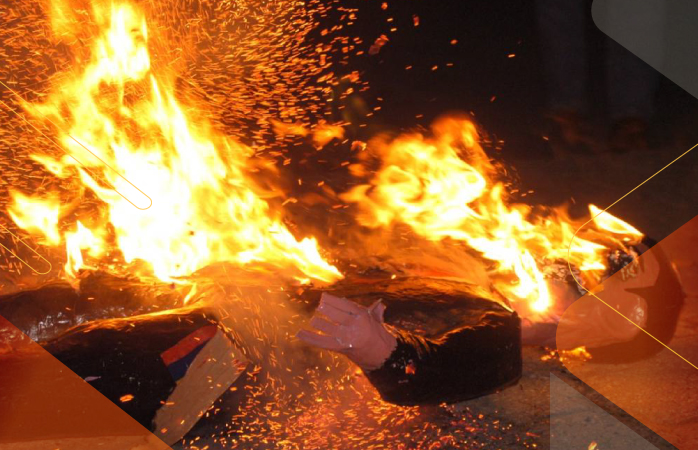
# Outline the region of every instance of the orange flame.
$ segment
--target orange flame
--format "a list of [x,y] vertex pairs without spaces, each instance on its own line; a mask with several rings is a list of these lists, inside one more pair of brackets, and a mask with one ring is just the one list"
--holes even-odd
[[[263,192],[254,183],[249,173],[255,167],[253,150],[241,143],[221,135],[201,120],[193,121],[196,111],[186,108],[175,98],[173,83],[162,74],[153,73],[148,46],[148,30],[144,14],[129,3],[113,3],[108,9],[95,2],[91,15],[98,31],[91,44],[89,60],[72,76],[64,78],[43,103],[23,105],[30,114],[54,125],[66,154],[61,159],[39,154],[32,157],[57,176],[79,175],[81,201],[95,197],[107,207],[104,220],[89,218],[90,230],[77,221],[77,231],[60,236],[57,226],[58,201],[34,199],[15,193],[15,223],[30,232],[41,231],[50,245],[65,241],[68,256],[67,273],[73,273],[84,265],[82,249],[94,258],[102,255],[112,240],[127,262],[139,260],[148,262],[156,276],[164,281],[186,276],[213,262],[228,261],[247,267],[271,266],[298,280],[312,279],[330,281],[341,278],[340,271],[323,259],[314,238],[296,239],[262,198]],[[57,33],[69,33],[77,24],[66,4],[52,2],[53,23]]]
[[[386,227],[400,223],[409,225],[417,235],[430,240],[449,239],[465,243],[495,265],[492,274],[496,288],[512,300],[524,300],[531,314],[542,313],[552,305],[543,267],[550,262],[567,259],[569,245],[571,261],[589,278],[600,275],[606,268],[605,258],[606,246],[578,236],[572,240],[578,225],[561,209],[551,209],[544,215],[533,215],[531,206],[509,202],[502,182],[495,181],[497,170],[478,143],[479,136],[473,123],[466,119],[448,118],[436,122],[433,127],[433,137],[427,137],[417,133],[402,135],[392,140],[381,139],[371,143],[372,151],[378,156],[380,167],[368,183],[356,186],[342,197],[347,201],[358,203],[360,224],[370,227]],[[640,232],[607,213],[594,222],[598,229],[611,231],[621,237],[634,238],[642,236]],[[364,164],[353,169],[357,175],[368,173]]]
[[19,192],[15,191],[9,191],[14,201],[8,208],[8,212],[13,221],[21,228],[33,234],[41,236],[46,244],[53,245],[60,245],[61,239],[58,227],[60,216],[60,203],[58,199],[54,197],[44,200],[39,200],[26,196]]
[[78,220],[76,232],[66,232],[64,236],[66,244],[67,261],[65,265],[65,271],[68,276],[75,277],[79,269],[88,267],[84,262],[82,251],[87,251],[88,255],[94,258],[100,258],[105,252],[103,239],[99,238]]
[[644,236],[641,232],[627,223],[598,208],[594,205],[590,204],[589,209],[592,217],[596,225],[600,228],[615,234],[638,238]]
[[[95,31],[88,54],[73,74],[65,74],[43,103],[23,104],[28,113],[52,125],[66,154],[60,158],[40,153],[31,156],[59,179],[68,179],[77,174],[76,199],[61,203],[55,194],[42,199],[14,192],[10,214],[15,223],[32,234],[42,236],[46,245],[66,245],[66,272],[73,275],[82,267],[95,267],[100,262],[112,262],[115,248],[127,263],[145,260],[158,278],[168,281],[191,274],[214,262],[229,261],[244,267],[260,269],[269,267],[299,281],[340,279],[342,274],[322,257],[315,238],[297,239],[263,198],[268,194],[255,184],[251,174],[263,166],[251,148],[214,130],[195,109],[176,99],[173,79],[151,67],[148,30],[144,14],[128,3],[114,3],[108,8],[95,1],[91,16]],[[534,314],[543,313],[552,305],[545,269],[549,262],[568,259],[581,271],[585,280],[597,280],[606,269],[605,254],[609,246],[637,240],[643,235],[631,226],[591,205],[592,227],[572,239],[579,225],[561,209],[548,209],[536,216],[530,206],[511,202],[503,182],[497,180],[498,170],[479,145],[477,128],[468,119],[450,118],[434,123],[432,136],[410,133],[391,140],[374,140],[370,148],[381,164],[369,182],[355,187],[342,197],[359,205],[359,223],[374,228],[405,224],[424,239],[439,241],[448,239],[462,242],[493,263],[491,273],[496,288]],[[341,126],[322,123],[310,130],[298,123],[272,122],[277,133],[309,136],[318,149],[345,134]],[[79,21],[67,2],[51,2],[53,29],[69,41],[84,42],[74,34]],[[350,165],[356,177],[372,173],[367,164]],[[98,205],[88,214],[77,206],[80,202]],[[69,217],[74,221],[66,226],[60,221]]]

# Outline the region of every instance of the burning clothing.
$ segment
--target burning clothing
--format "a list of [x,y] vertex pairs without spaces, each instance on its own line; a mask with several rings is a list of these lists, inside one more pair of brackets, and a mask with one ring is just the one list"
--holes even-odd
[[437,339],[428,339],[410,332],[393,328],[393,332],[398,341],[397,347],[381,368],[364,373],[380,393],[384,400],[401,405],[452,403],[485,395],[517,382],[522,373],[520,322],[517,315],[500,312],[491,312],[484,315],[478,324],[461,328],[450,332]]

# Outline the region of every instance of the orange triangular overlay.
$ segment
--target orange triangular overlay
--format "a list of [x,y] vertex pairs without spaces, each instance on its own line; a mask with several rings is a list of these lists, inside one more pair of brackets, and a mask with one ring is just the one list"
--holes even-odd
[[574,347],[585,347],[588,358],[577,360],[573,358],[563,361],[565,365],[574,375],[679,449],[698,449],[698,401],[698,342],[696,328],[698,321],[698,303],[696,299],[698,272],[698,220],[697,216],[637,258],[630,264],[603,282],[604,290],[580,298],[567,309],[560,320],[557,330],[557,345],[559,350],[567,350]]
[[[25,337],[20,347],[9,348],[0,346],[0,450],[32,450],[36,449],[91,450],[98,448],[102,450],[169,450],[169,447],[36,343]],[[22,333],[1,316],[0,327],[17,335]]]

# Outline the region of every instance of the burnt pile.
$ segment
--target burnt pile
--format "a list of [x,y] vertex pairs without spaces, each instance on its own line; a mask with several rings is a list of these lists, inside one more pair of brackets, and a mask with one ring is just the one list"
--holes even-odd
[[[166,443],[171,444],[181,439],[211,405],[245,370],[246,359],[207,309],[202,307],[175,307],[182,304],[182,297],[176,290],[165,286],[154,286],[95,273],[83,278],[77,290],[65,283],[52,283],[39,288],[0,297],[0,315],[10,323],[0,327],[0,342],[9,350],[0,355],[5,364],[43,356],[29,350],[28,339],[36,341],[48,352],[141,424],[155,433]],[[6,385],[0,394],[7,403],[23,394]],[[56,383],[54,378],[38,380],[49,385]],[[31,434],[37,439],[41,438],[41,430]]]
[[[265,313],[237,304],[222,308],[193,300],[192,306],[182,307],[182,293],[168,286],[154,286],[95,273],[84,277],[77,289],[63,283],[50,284],[0,298],[0,314],[27,335],[18,334],[11,326],[0,330],[4,342],[19,350],[22,340],[28,337],[40,343],[42,347],[135,419],[170,444],[184,436],[223,393],[244,389],[243,385],[255,385],[257,371],[280,372],[278,361],[281,357],[289,358],[282,369],[296,377],[324,359],[300,354],[317,351],[291,343],[279,342],[290,338],[286,328],[297,329],[305,319],[297,317],[296,322],[268,332],[279,336],[263,336],[269,343],[259,344],[258,330],[245,324],[261,321],[274,322],[280,318],[264,318]],[[494,312],[512,317],[501,336],[511,336],[520,355],[519,321],[514,312],[494,299],[484,288],[453,281],[411,277],[398,279],[364,279],[346,280],[325,289],[301,289],[298,296],[284,294],[289,308],[309,317],[322,292],[331,292],[363,304],[381,298],[388,307],[385,320],[391,325],[427,336],[436,337],[454,328],[477,325],[485,314]],[[514,358],[502,374],[502,386],[514,383],[521,375],[521,358]],[[293,357],[271,349],[286,346],[300,355]],[[467,398],[488,394],[474,386]],[[228,395],[226,400],[244,404],[245,400],[238,395],[233,399]],[[484,341],[477,344],[484,353],[492,342]],[[226,407],[234,415],[239,405],[229,403]]]

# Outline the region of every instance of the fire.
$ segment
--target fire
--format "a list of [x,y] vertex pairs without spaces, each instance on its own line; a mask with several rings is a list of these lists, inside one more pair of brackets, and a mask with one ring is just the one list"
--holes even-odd
[[[72,74],[65,74],[44,101],[22,106],[36,119],[51,127],[65,153],[61,158],[40,153],[32,157],[57,177],[66,179],[77,174],[79,181],[74,188],[73,201],[61,204],[56,198],[32,198],[17,192],[13,195],[12,219],[24,230],[44,237],[48,245],[67,245],[66,271],[70,274],[85,266],[85,256],[95,260],[107,255],[107,249],[117,248],[126,263],[145,260],[159,279],[168,281],[188,275],[214,262],[228,261],[250,268],[271,268],[296,279],[332,281],[341,278],[339,271],[322,257],[315,238],[296,239],[262,197],[269,195],[254,183],[251,172],[274,169],[256,159],[253,149],[216,131],[197,116],[198,111],[176,100],[173,78],[163,71],[155,71],[151,64],[148,29],[144,13],[129,3],[114,3],[107,7],[96,1],[91,12],[92,25],[96,30],[88,53]],[[70,40],[80,25],[68,3],[52,2],[52,23],[55,33]],[[95,204],[89,214],[75,206],[81,204]],[[72,217],[72,225],[59,223],[59,217]]]
[[547,354],[541,356],[540,361],[548,361],[553,360],[557,358],[561,361],[565,362],[582,361],[582,362],[592,360],[592,355],[590,354],[585,346],[581,346],[570,350],[548,350]]
[[57,198],[42,200],[33,199],[18,192],[11,192],[14,201],[8,212],[13,221],[21,228],[33,233],[43,236],[45,243],[52,245],[58,245],[61,239],[58,227],[60,215],[60,204]]
[[[402,135],[392,140],[384,138],[372,141],[370,149],[377,158],[379,167],[368,183],[356,186],[343,196],[346,201],[356,203],[359,209],[358,220],[362,225],[374,228],[406,224],[420,237],[436,241],[448,239],[464,243],[494,265],[491,273],[495,287],[508,298],[519,304],[516,310],[528,309],[527,314],[542,314],[552,305],[544,268],[551,262],[567,260],[569,251],[570,262],[581,270],[586,281],[596,281],[606,268],[605,255],[610,244],[623,248],[621,242],[603,235],[603,230],[611,231],[615,236],[635,240],[643,234],[607,213],[594,219],[595,230],[583,230],[573,239],[575,232],[583,223],[572,221],[562,208],[545,210],[543,214],[535,214],[530,206],[510,201],[503,182],[497,180],[498,169],[489,159],[478,142],[479,138],[475,125],[467,119],[452,117],[435,122],[430,138],[418,133]],[[370,152],[365,152],[364,163],[353,167],[354,175],[361,176],[369,172]],[[590,204],[592,216],[600,210]]]
[[627,238],[633,237],[634,238],[642,237],[643,235],[641,232],[627,223],[607,213],[593,205],[589,205],[590,212],[596,225],[600,228],[615,234],[623,235]]
[[[67,2],[51,2],[51,22],[55,33],[68,43],[90,42],[88,50],[77,48],[75,69],[58,77],[53,89],[41,102],[23,103],[24,109],[51,131],[64,155],[35,154],[31,157],[57,178],[73,184],[70,190],[35,197],[14,191],[9,213],[17,225],[50,246],[65,246],[67,275],[74,275],[82,268],[118,267],[119,257],[128,264],[144,261],[158,279],[169,281],[188,276],[213,263],[227,261],[243,267],[278,273],[301,282],[316,280],[332,282],[343,275],[323,257],[314,237],[298,240],[264,198],[275,195],[254,182],[257,171],[276,175],[276,167],[260,158],[252,148],[215,130],[195,106],[177,99],[173,72],[151,60],[149,31],[144,13],[129,3],[93,4],[88,27],[79,27],[81,20]],[[357,177],[372,174],[368,181],[343,194],[344,200],[358,205],[358,222],[373,229],[405,224],[424,240],[461,242],[490,263],[490,274],[496,289],[530,315],[543,315],[553,304],[545,270],[551,263],[568,260],[582,272],[583,280],[593,287],[606,269],[607,250],[642,238],[642,232],[590,204],[592,224],[574,236],[581,224],[571,219],[562,208],[537,209],[512,201],[504,182],[499,180],[500,168],[491,162],[479,144],[478,130],[470,120],[453,117],[434,123],[432,136],[415,133],[375,140],[358,154],[377,156],[379,167],[373,174],[368,161],[350,166]],[[344,128],[321,121],[312,128],[300,121],[270,120],[277,134],[304,136],[319,149],[334,139],[344,139]],[[84,28],[90,30],[90,39],[83,39]]]
[[340,125],[336,125],[329,124],[323,121],[317,124],[312,131],[308,130],[303,124],[298,122],[294,123],[286,123],[275,120],[271,120],[274,132],[279,136],[290,135],[305,137],[311,135],[314,146],[319,150],[330,142],[335,139],[340,139],[344,137],[344,128]]
[[101,257],[105,252],[103,245],[103,239],[99,238],[90,230],[77,221],[77,228],[75,232],[69,232],[65,233],[66,251],[67,261],[64,268],[67,275],[74,277],[81,268],[87,268],[83,258],[83,251],[87,252],[90,257],[97,258]]

